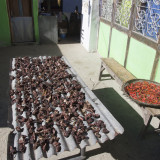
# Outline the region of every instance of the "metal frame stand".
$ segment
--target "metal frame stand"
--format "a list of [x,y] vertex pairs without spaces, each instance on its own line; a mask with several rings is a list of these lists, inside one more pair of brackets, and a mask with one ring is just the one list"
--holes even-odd
[[99,76],[99,82],[101,79],[102,74],[105,69],[103,65],[103,62],[101,62],[101,64]]
[[87,147],[80,149],[81,159],[81,160],[85,160],[86,158],[85,154],[86,148]]

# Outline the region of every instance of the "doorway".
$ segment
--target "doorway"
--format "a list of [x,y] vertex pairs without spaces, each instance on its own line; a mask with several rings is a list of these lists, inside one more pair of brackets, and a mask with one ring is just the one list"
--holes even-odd
[[8,13],[10,22],[10,27],[11,33],[12,43],[16,43],[33,42],[34,40],[34,32],[33,25],[32,8],[32,0],[7,0],[8,9]]
[[64,30],[65,32],[65,26],[62,24],[65,24],[65,20],[63,18],[62,21],[59,21],[59,33],[60,43],[80,43],[81,30],[82,16],[82,0],[63,0],[63,4],[62,9],[63,17],[68,20],[68,25],[66,29],[66,37],[64,37],[63,32]]
[[[81,29],[82,13],[81,15],[82,5],[82,0],[40,0],[39,3],[39,16],[44,19],[49,19],[50,16],[50,19],[55,16],[56,18],[57,24],[56,26],[58,34],[58,43],[80,43]],[[40,38],[42,34],[46,41],[46,38],[52,40],[56,35],[54,30],[54,34],[53,31],[55,28],[55,24],[48,23],[49,25],[49,27],[47,27],[47,23],[42,23],[43,26],[45,25],[46,26],[42,28],[41,26],[40,29]],[[40,20],[39,23],[40,27],[41,25],[40,24]],[[50,33],[48,36],[47,33]],[[44,28],[48,28],[44,30]]]

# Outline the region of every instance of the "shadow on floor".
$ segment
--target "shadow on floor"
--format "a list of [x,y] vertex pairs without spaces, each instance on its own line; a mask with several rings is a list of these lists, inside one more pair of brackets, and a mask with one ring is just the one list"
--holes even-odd
[[62,44],[69,44],[80,43],[80,36],[69,36],[71,35],[67,36],[66,38],[60,38],[59,42],[57,43]]
[[10,107],[9,89],[9,73],[11,65],[10,66],[12,58],[17,57],[32,56],[30,57],[43,56],[58,56],[63,55],[56,44],[46,44],[44,45],[30,45],[22,46],[24,45],[7,47],[0,48],[0,78],[1,76],[0,83],[0,127],[7,127],[8,116],[9,112],[8,107]]
[[122,160],[159,160],[160,158],[160,137],[157,133],[153,133],[153,129],[150,125],[146,136],[143,140],[139,138],[138,137],[140,130],[143,124],[143,120],[142,119],[122,97],[112,88],[103,88],[105,89],[100,89],[92,91],[96,94],[96,95],[101,101],[108,109],[124,128],[125,131],[124,131],[123,135],[119,135],[113,140],[109,141],[104,144],[102,144],[100,149],[93,150],[86,153],[88,157],[99,154],[107,152],[111,154],[115,159]]

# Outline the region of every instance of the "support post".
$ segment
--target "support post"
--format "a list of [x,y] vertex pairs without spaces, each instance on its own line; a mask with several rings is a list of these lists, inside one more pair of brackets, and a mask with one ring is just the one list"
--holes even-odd
[[132,1],[133,4],[132,5],[130,18],[129,22],[129,26],[128,37],[126,50],[125,57],[124,66],[126,69],[128,54],[130,45],[130,41],[132,36],[132,32],[134,24],[135,18],[135,14],[136,10],[135,12],[136,8],[135,5],[135,1]]
[[153,66],[151,75],[150,80],[155,80],[156,72],[157,70],[160,57],[160,30],[159,28],[158,37],[158,42],[156,52],[156,54]]
[[86,158],[85,154],[86,148],[86,147],[82,148],[80,150],[81,157],[81,160],[85,160]]
[[108,57],[107,55],[108,59],[110,57],[110,53],[111,41],[112,35],[112,31],[114,24],[115,19],[116,5],[116,1],[114,0],[112,6],[112,16],[110,30],[109,42],[108,47]]

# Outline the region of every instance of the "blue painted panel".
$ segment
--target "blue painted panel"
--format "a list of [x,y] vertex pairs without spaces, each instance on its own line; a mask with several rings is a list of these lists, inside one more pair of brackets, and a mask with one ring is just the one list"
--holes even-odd
[[63,12],[70,12],[68,13],[73,12],[75,11],[75,7],[78,6],[78,12],[81,13],[82,7],[82,0],[64,0],[63,3]]

